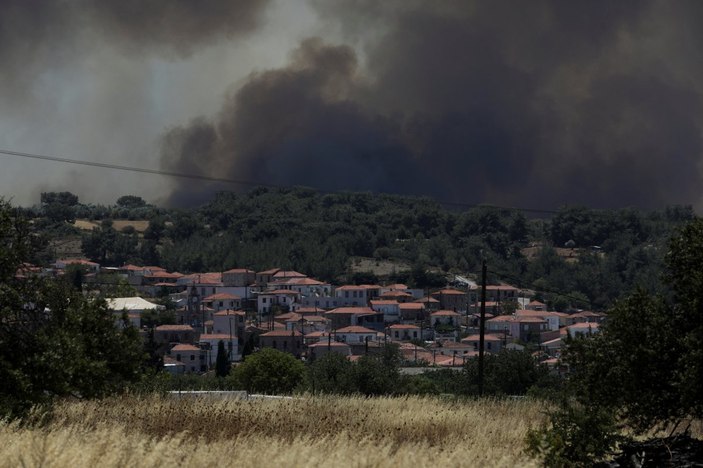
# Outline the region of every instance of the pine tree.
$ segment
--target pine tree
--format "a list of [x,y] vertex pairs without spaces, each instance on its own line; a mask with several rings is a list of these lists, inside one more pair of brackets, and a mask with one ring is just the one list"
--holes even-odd
[[230,366],[228,357],[224,342],[221,339],[218,344],[218,347],[216,359],[216,377],[225,377],[229,374]]

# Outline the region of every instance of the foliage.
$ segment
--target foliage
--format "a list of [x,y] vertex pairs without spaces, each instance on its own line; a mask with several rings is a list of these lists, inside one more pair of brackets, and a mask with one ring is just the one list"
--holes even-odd
[[326,394],[350,394],[356,392],[356,384],[354,380],[354,368],[355,364],[339,353],[334,352],[330,352],[315,360],[310,366],[309,376],[310,378],[310,387],[313,394],[321,393]]
[[388,344],[377,354],[362,355],[356,362],[351,362],[340,354],[331,352],[314,361],[310,367],[310,389],[316,392],[327,393],[347,394],[360,393],[368,396],[377,395],[388,395],[405,393],[403,387],[399,385],[400,377],[399,366],[402,359],[398,346],[394,344]]
[[217,377],[221,378],[225,377],[229,374],[230,370],[230,365],[228,353],[222,340],[219,340],[218,345],[216,359],[216,364],[215,368]]
[[30,276],[25,278],[14,276],[22,262],[26,260],[32,250],[31,239],[25,220],[14,216],[10,207],[4,202],[0,202],[0,237],[3,241],[0,251],[0,332],[0,414],[8,416],[23,415],[32,405],[51,402],[56,396],[71,396],[85,398],[103,396],[119,390],[128,382],[137,380],[141,375],[143,360],[141,341],[136,330],[126,325],[119,329],[115,327],[115,319],[103,301],[89,299],[67,281],[46,279]]
[[620,439],[619,431],[612,413],[608,409],[588,407],[573,403],[564,402],[558,409],[549,412],[549,422],[538,429],[531,429],[526,436],[526,450],[528,454],[542,459],[544,466],[553,467],[566,466],[585,467],[592,466],[595,461],[611,453]]
[[700,295],[703,279],[700,267],[703,263],[703,221],[695,219],[678,231],[672,239],[666,258],[667,267],[666,280],[673,292],[673,296],[652,295],[642,288],[619,302],[610,311],[600,334],[592,337],[581,337],[568,341],[563,358],[570,368],[568,388],[575,399],[577,411],[569,406],[551,415],[551,426],[531,435],[527,442],[535,454],[540,440],[544,443],[541,451],[548,463],[561,460],[584,463],[602,455],[617,442],[618,432],[614,427],[614,422],[621,422],[637,433],[643,433],[657,427],[661,428],[689,417],[700,417],[703,398],[700,393],[702,359],[700,341],[702,309]]
[[117,199],[116,203],[117,207],[131,209],[136,208],[140,208],[146,206],[146,203],[141,197],[132,195],[124,195]]
[[236,367],[232,373],[234,379],[247,391],[268,394],[290,394],[304,381],[306,370],[305,365],[290,354],[270,348],[265,348],[246,357],[243,363]]

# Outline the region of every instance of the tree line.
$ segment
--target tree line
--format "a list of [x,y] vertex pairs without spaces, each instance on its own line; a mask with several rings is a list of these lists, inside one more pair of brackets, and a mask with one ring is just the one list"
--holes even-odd
[[[159,266],[183,273],[226,270],[237,266],[260,270],[274,266],[301,271],[329,282],[379,281],[372,272],[351,272],[351,258],[364,257],[408,266],[391,273],[385,280],[422,288],[443,285],[447,273],[468,274],[479,271],[483,257],[490,263],[490,282],[505,281],[521,287],[548,292],[548,299],[556,309],[580,308],[605,309],[621,296],[639,286],[654,291],[659,288],[666,243],[673,230],[694,217],[691,207],[670,207],[664,210],[647,212],[635,209],[597,210],[580,207],[565,207],[549,218],[529,218],[520,210],[483,206],[464,209],[450,209],[431,199],[368,193],[342,193],[324,194],[305,188],[277,189],[259,188],[244,194],[223,192],[195,210],[155,208],[134,195],[121,196],[113,206],[82,205],[75,196],[67,192],[42,194],[42,205],[25,210],[26,215],[35,217],[38,229],[48,238],[80,234],[84,256],[107,266],[118,266],[127,262]],[[141,234],[130,226],[118,231],[111,221],[117,217],[149,220],[148,228]],[[72,229],[70,222],[78,216],[96,220],[100,224],[89,233]]]

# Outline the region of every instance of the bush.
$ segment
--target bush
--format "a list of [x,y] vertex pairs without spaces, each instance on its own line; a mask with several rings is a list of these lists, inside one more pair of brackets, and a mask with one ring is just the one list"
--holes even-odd
[[563,403],[560,408],[549,414],[549,422],[540,428],[529,430],[526,439],[527,453],[535,457],[541,458],[545,466],[592,466],[593,462],[604,457],[612,452],[618,442],[622,440],[612,412],[601,408],[588,407],[575,403]]
[[290,394],[304,381],[306,370],[305,365],[290,354],[270,348],[265,348],[246,357],[245,361],[234,369],[231,373],[236,383],[249,392],[256,392],[268,394]]

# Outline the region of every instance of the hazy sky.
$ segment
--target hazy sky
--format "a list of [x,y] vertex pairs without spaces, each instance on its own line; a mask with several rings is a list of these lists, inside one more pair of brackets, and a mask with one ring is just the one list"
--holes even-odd
[[[405,0],[202,0],[168,0],[108,2],[97,0],[0,0],[0,149],[286,185],[305,185],[330,190],[370,190],[434,196],[445,200],[549,208],[575,203],[598,207],[634,206],[657,209],[671,203],[701,206],[703,139],[703,4],[695,0],[671,2],[652,0],[535,1]],[[204,201],[214,190],[238,187],[0,156],[0,195],[26,205],[37,202],[41,190],[71,190],[85,202],[111,202],[124,193],[138,194],[153,202],[186,205]]]

